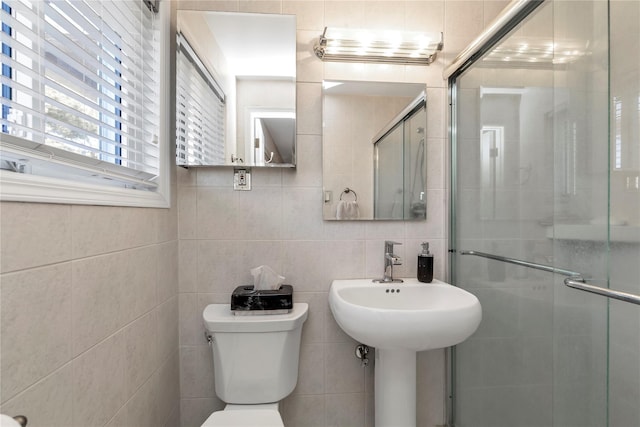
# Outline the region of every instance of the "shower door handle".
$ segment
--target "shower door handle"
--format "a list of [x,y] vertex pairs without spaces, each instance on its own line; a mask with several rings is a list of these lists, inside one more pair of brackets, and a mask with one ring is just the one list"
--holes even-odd
[[566,278],[563,283],[569,287],[583,291],[631,303],[633,304],[640,305],[640,295],[637,295],[625,292],[610,289],[592,285],[570,278]]

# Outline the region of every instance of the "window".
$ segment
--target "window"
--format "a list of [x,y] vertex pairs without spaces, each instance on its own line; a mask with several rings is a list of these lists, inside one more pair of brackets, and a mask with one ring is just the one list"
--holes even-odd
[[[162,30],[167,12],[157,13],[142,0],[6,0],[2,2],[2,46],[1,143],[2,200],[22,200],[155,206],[166,206],[164,194],[167,185],[166,160],[161,155],[166,132],[166,109],[163,105],[162,84],[167,74],[163,60],[166,56]],[[44,183],[63,191],[64,197],[48,194],[31,199],[35,187]],[[93,200],[86,200],[90,192],[96,193]],[[75,186],[80,194],[72,195]]]
[[224,143],[225,127],[225,96],[221,88],[191,47],[182,33],[178,33],[177,37],[176,68],[176,150],[177,164],[182,166],[199,165],[225,164],[225,147]]

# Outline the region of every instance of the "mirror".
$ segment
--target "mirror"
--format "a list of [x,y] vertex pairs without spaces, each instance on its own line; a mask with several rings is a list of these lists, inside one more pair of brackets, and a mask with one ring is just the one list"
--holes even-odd
[[328,220],[426,220],[426,88],[425,84],[349,81],[323,81],[323,219]]
[[177,10],[176,84],[176,128],[177,164],[181,166],[207,166],[296,167],[296,19],[294,15],[238,13],[186,10]]

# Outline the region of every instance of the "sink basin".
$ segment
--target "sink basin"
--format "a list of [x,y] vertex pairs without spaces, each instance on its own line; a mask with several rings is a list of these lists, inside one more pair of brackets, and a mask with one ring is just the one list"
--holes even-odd
[[375,283],[370,279],[333,280],[329,295],[329,304],[334,317],[341,328],[350,336],[361,343],[381,349],[403,349],[417,351],[448,347],[462,342],[475,332],[481,320],[481,307],[477,298],[472,294],[460,288],[435,280],[431,283],[422,283],[414,279],[403,279],[405,283]]
[[333,280],[329,294],[329,304],[334,317],[339,325],[347,334],[360,343],[375,347],[374,388],[375,392],[375,427],[416,427],[416,351],[448,347],[462,342],[474,333],[481,320],[481,307],[477,298],[469,292],[437,280],[430,283],[422,283],[414,279],[403,279],[405,283],[375,283],[370,279]]

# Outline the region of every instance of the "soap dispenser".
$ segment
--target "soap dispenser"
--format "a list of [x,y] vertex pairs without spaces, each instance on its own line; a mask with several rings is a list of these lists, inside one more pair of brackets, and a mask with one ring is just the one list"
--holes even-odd
[[429,251],[429,242],[422,242],[422,252],[418,254],[417,271],[417,277],[420,282],[431,283],[433,279],[433,263],[434,259],[432,254]]

